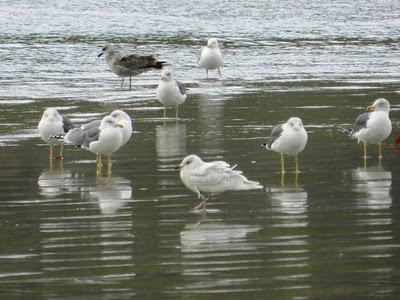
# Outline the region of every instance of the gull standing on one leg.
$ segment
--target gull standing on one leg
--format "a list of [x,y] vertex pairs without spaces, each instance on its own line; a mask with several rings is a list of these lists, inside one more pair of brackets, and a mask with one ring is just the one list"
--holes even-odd
[[175,118],[178,119],[178,106],[185,102],[187,97],[186,90],[185,86],[179,81],[173,79],[172,72],[166,69],[161,72],[161,79],[157,88],[156,92],[157,98],[160,103],[164,105],[164,118],[166,118],[166,106],[176,106],[176,111]]
[[207,46],[202,48],[202,51],[200,57],[199,62],[198,62],[200,66],[206,69],[206,74],[208,79],[208,71],[210,70],[217,69],[220,77],[221,77],[221,73],[220,69],[223,65],[223,61],[222,54],[218,45],[218,41],[214,38],[210,38],[207,43]]
[[71,121],[67,117],[63,116],[54,108],[47,108],[44,112],[40,121],[38,125],[38,130],[41,137],[43,141],[47,142],[50,146],[49,155],[49,159],[52,160],[53,158],[53,146],[60,143],[60,150],[59,155],[56,159],[63,159],[63,148],[64,142],[61,140],[53,137],[60,135],[65,135],[73,126]]
[[300,173],[299,165],[298,160],[298,155],[305,147],[308,139],[308,135],[303,126],[301,119],[296,117],[291,117],[286,123],[275,126],[272,131],[269,140],[265,143],[261,145],[269,150],[277,152],[281,154],[281,174],[285,173],[284,160],[284,155],[290,155],[295,157],[295,163],[296,173]]
[[366,168],[367,162],[367,144],[378,144],[378,157],[380,162],[382,158],[382,143],[390,134],[392,130],[392,126],[391,121],[389,117],[390,107],[389,101],[383,98],[378,98],[380,99],[375,100],[373,104],[367,107],[368,110],[373,110],[370,112],[366,112],[358,116],[352,129],[351,134],[354,137],[358,139],[358,142],[362,142],[364,145],[364,165]]
[[136,54],[125,55],[116,50],[112,45],[107,43],[102,49],[102,52],[97,56],[99,57],[105,54],[105,59],[107,64],[113,73],[121,77],[122,77],[121,88],[122,89],[125,77],[129,77],[129,88],[131,90],[132,76],[136,76],[151,69],[162,69],[165,62],[159,61],[152,55],[145,56]]
[[234,170],[236,165],[232,167],[227,163],[223,161],[204,162],[201,158],[195,155],[190,155],[185,157],[177,169],[180,169],[180,177],[185,186],[192,191],[197,194],[199,199],[200,198],[204,200],[194,208],[206,210],[206,204],[213,194],[218,194],[230,190],[244,190],[261,189],[264,187],[257,182],[248,180],[245,176],[243,176],[241,171]]

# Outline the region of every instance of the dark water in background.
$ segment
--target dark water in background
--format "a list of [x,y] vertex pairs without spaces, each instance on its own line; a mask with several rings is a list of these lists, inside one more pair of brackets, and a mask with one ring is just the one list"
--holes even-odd
[[[0,162],[0,298],[14,298],[155,299],[361,299],[397,299],[400,285],[399,186],[400,165],[394,142],[399,133],[399,67],[400,5],[398,1],[282,1],[218,1],[163,2],[155,1],[70,1],[66,3],[24,0],[0,2],[0,105]],[[47,158],[48,147],[38,138],[36,127],[44,108],[54,105],[77,124],[120,107],[134,118],[135,134],[132,140],[115,154],[113,178],[96,180],[94,156],[90,153],[67,147],[64,163],[54,162],[51,170]],[[169,63],[177,77],[191,89],[189,99],[180,109],[181,121],[162,120],[162,106],[154,99],[159,73],[152,71],[135,78],[133,91],[119,90],[120,81],[96,55],[107,40],[127,52],[153,53]],[[191,211],[197,200],[181,183],[174,167],[189,153],[196,153],[207,160],[222,159],[238,165],[249,178],[263,183],[267,190],[222,194],[210,202],[207,217]],[[385,144],[383,166],[377,166],[376,151],[372,146],[369,167],[362,168],[361,147],[344,132],[375,97],[387,97],[391,102],[394,131]],[[309,134],[309,142],[301,158],[302,173],[296,183],[294,174],[288,172],[281,186],[278,155],[259,148],[274,124],[287,120],[291,116],[301,116]],[[219,39],[225,60],[222,79],[205,80],[205,72],[196,66],[200,48],[211,35]]]

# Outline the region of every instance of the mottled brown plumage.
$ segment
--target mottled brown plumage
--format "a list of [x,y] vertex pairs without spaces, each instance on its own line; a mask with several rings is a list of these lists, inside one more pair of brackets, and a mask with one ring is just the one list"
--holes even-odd
[[121,89],[124,81],[124,77],[130,77],[130,83],[129,87],[131,90],[131,77],[136,76],[151,69],[162,69],[164,62],[159,61],[152,55],[148,55],[146,56],[134,54],[125,55],[120,53],[111,45],[107,44],[102,50],[102,52],[98,55],[99,57],[105,54],[105,59],[112,72],[114,73],[122,78]]

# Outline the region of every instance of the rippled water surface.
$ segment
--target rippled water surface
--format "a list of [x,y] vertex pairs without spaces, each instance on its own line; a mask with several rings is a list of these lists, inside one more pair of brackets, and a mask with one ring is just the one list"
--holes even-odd
[[[396,1],[208,1],[74,1],[22,1],[0,2],[0,125],[0,237],[0,298],[9,299],[309,299],[397,299],[400,292],[399,177],[400,172],[399,153],[395,141],[399,135],[400,35],[400,2]],[[48,147],[38,138],[37,125],[44,108],[54,106],[78,125],[118,108],[125,110],[133,119],[135,132],[130,142],[115,154],[112,177],[96,178],[94,154],[66,146],[64,160],[48,163]],[[97,56],[105,42],[113,43],[125,52],[152,53],[169,64],[174,73],[189,89],[189,98],[180,109],[180,120],[162,119],[162,108],[154,96],[160,72],[151,71],[134,78],[132,90],[120,89],[120,79],[109,71],[104,61]],[[265,190],[224,193],[210,201],[206,216],[193,210],[198,201],[181,183],[175,167],[189,153],[195,153],[207,160],[222,159],[239,167],[249,178],[265,184]],[[393,132],[384,145],[384,160],[379,166],[375,147],[371,147],[367,167],[363,166],[361,145],[347,136],[347,130],[369,103],[377,97],[389,98],[392,108]],[[291,116],[301,117],[309,134],[308,145],[300,157],[302,172],[297,178],[293,172],[293,160],[287,159],[288,172],[283,179],[279,173],[279,156],[260,148],[274,125],[287,120]],[[209,81],[197,64],[200,48],[210,36],[218,38],[225,60],[221,79],[212,71]]]

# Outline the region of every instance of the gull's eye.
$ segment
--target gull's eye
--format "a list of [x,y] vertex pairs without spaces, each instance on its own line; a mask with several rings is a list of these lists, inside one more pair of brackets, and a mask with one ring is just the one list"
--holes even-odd
[[189,160],[187,161],[186,162],[187,165],[191,163],[191,160]]
[[107,48],[105,47],[103,47],[102,51],[106,51]]

